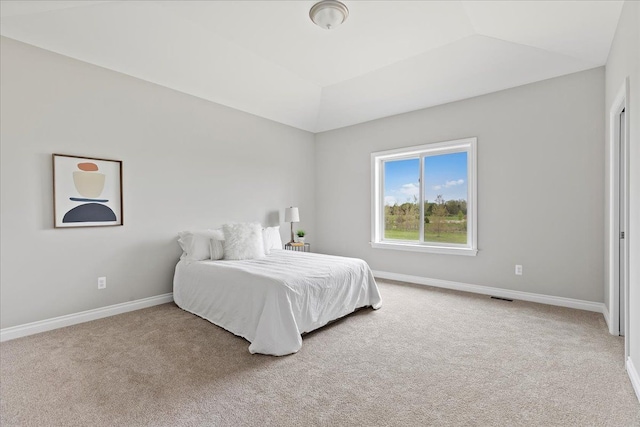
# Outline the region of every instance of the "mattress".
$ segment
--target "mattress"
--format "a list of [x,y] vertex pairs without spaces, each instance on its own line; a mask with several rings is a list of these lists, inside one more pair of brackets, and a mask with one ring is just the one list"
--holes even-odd
[[174,300],[180,308],[197,315],[249,341],[249,352],[280,356],[297,352],[302,346],[302,334],[319,328],[362,307],[380,308],[382,303],[379,291],[368,263],[360,259],[282,250],[272,250],[270,255],[259,259],[234,261],[229,260],[179,261],[176,267],[174,279]]

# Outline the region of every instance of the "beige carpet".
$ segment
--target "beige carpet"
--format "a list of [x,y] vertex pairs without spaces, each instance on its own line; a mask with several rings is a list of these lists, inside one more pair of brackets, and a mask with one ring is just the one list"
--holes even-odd
[[623,340],[608,334],[601,314],[521,302],[505,302],[471,294],[379,281],[384,304],[380,311],[363,310],[305,337],[301,352],[281,358],[248,354],[248,342],[172,305],[168,304],[7,342],[1,344],[1,426],[264,426],[413,426],[436,425],[506,426],[525,425],[627,426],[640,425],[640,407],[623,366]]

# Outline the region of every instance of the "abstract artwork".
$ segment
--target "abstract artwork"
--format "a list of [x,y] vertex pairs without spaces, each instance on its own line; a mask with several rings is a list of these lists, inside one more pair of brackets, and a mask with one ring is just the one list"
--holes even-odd
[[122,206],[122,161],[83,157],[57,154],[53,154],[54,213],[54,228],[123,225]]

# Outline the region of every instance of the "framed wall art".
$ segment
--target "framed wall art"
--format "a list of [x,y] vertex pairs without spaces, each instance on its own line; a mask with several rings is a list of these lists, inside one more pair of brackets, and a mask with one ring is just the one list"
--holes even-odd
[[54,228],[113,226],[123,225],[122,198],[122,161],[57,154],[53,154]]

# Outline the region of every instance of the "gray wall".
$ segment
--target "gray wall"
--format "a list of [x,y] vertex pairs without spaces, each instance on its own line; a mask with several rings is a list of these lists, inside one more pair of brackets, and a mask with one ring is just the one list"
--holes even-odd
[[[604,119],[604,68],[591,70],[424,110],[417,111],[316,135],[316,185],[317,229],[322,231],[316,238],[319,251],[364,258],[377,270],[597,302],[603,302],[603,230],[604,174],[603,151]],[[371,211],[370,152],[473,136],[478,137],[478,240],[479,254],[475,257],[417,253],[370,248]],[[524,276],[514,276],[515,263],[523,265]]]
[[[629,301],[630,329],[627,333],[630,341],[630,356],[636,369],[640,369],[640,186],[640,29],[640,3],[633,1],[626,1],[624,5],[606,66],[606,107],[605,111],[607,131],[606,160],[608,164],[609,142],[608,138],[609,120],[609,112],[616,97],[627,76],[630,80],[630,113],[628,117],[631,135],[630,140],[630,226],[628,233],[630,248],[629,258],[630,262],[630,290]],[[605,294],[608,296],[610,290],[607,275],[606,279]],[[607,167],[607,188],[609,184]],[[607,193],[607,206],[610,195]]]
[[[298,205],[315,250],[364,258],[377,270],[595,301],[603,301],[604,116],[604,72],[601,68],[449,104],[316,135],[311,134],[7,39],[2,37],[1,104],[1,318],[1,328],[170,292],[173,269],[179,253],[175,238],[177,231],[190,228],[214,227],[228,221],[259,221],[269,225],[280,223],[286,240],[288,224],[282,223],[284,206]],[[370,248],[370,152],[458,138],[478,136],[479,254],[475,257],[399,252]],[[55,152],[124,160],[125,227],[53,230],[51,183],[51,155]],[[108,289],[98,292],[95,279],[106,274]],[[513,265],[524,264],[524,276],[514,276]]]
[[[258,221],[272,226],[282,222],[283,238],[287,238],[288,223],[283,223],[285,206],[299,205],[302,223],[312,240],[315,234],[314,201],[314,135],[136,79],[7,39],[1,38],[1,88],[1,299],[0,311],[2,328],[171,292],[174,266],[180,254],[175,235],[183,229],[214,227],[229,221]],[[69,229],[53,229],[51,153],[122,159],[124,175],[124,227]],[[107,290],[97,290],[97,276],[107,276]]]

